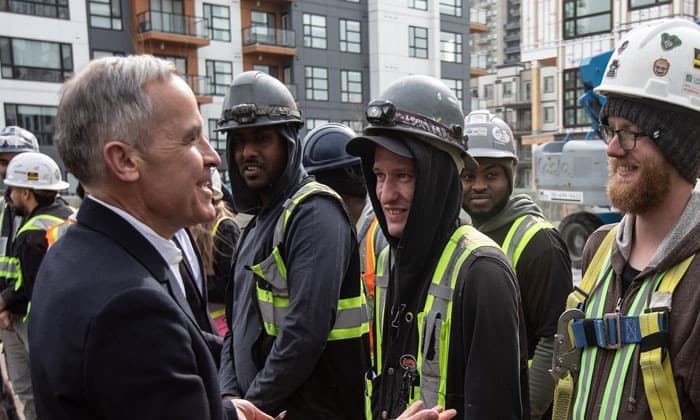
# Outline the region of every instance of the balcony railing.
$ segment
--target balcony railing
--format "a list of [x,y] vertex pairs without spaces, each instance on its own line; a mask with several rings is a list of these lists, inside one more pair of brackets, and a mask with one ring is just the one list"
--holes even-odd
[[0,11],[45,17],[65,19],[69,19],[69,8],[67,0],[57,0],[53,3],[27,0],[0,0]]
[[486,55],[480,54],[472,53],[470,59],[470,64],[472,68],[485,69],[487,68],[487,59]]
[[470,9],[470,21],[471,23],[475,23],[483,25],[487,25],[487,12],[485,9],[471,8]]
[[150,10],[137,14],[138,29],[138,33],[157,32],[201,38],[208,38],[207,19],[199,17],[176,14]]
[[183,77],[190,87],[195,95],[196,96],[211,96],[213,95],[211,82],[210,78],[206,76],[194,75],[184,75]]
[[289,48],[295,48],[295,35],[294,31],[290,30],[276,29],[261,25],[257,26],[253,26],[242,29],[242,42],[244,46],[259,44],[282,47]]

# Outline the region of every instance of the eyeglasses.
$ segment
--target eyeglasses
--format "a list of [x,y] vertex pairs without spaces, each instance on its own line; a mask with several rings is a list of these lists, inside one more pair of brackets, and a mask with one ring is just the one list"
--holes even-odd
[[289,118],[296,119],[302,118],[300,112],[289,107],[276,105],[270,106],[251,104],[240,104],[224,111],[223,120],[226,121],[231,120],[235,121],[239,124],[247,124],[254,123],[260,117],[266,117],[271,120],[280,120]]
[[399,109],[390,101],[384,100],[378,100],[370,103],[366,111],[366,118],[369,123],[376,126],[388,126],[403,125],[430,133],[442,138],[461,143],[465,141],[463,137],[462,127],[459,125],[455,125],[448,127],[429,117],[411,112]]
[[624,150],[633,150],[639,137],[648,137],[655,140],[661,136],[661,131],[657,130],[650,135],[643,132],[636,132],[624,129],[616,129],[604,124],[600,124],[599,127],[602,137],[606,144],[610,144],[615,136],[617,136],[620,147]]

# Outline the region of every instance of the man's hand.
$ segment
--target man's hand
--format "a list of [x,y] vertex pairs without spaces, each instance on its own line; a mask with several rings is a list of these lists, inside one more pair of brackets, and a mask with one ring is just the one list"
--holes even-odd
[[5,330],[12,331],[13,331],[13,328],[11,316],[9,311],[7,310],[2,310],[0,313],[0,328]]
[[239,420],[273,420],[273,418],[263,412],[253,404],[247,400],[241,399],[235,398],[237,399],[231,399],[231,403],[236,407]]
[[445,411],[440,406],[436,406],[431,409],[425,409],[421,410],[423,403],[422,401],[416,401],[399,416],[396,420],[448,420],[453,418],[457,414],[456,410],[452,409]]

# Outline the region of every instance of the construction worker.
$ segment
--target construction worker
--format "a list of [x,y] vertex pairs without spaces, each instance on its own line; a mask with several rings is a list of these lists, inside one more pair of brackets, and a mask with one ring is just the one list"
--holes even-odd
[[[24,222],[17,232],[9,254],[0,258],[3,268],[1,277],[5,286],[0,293],[0,329],[13,330],[19,340],[24,345],[16,351],[23,351],[22,359],[29,360],[26,317],[37,272],[47,250],[46,229],[50,226],[62,221],[72,213],[72,209],[56,199],[58,191],[68,188],[68,183],[62,180],[58,166],[49,156],[36,152],[25,152],[13,158],[8,165],[4,184],[11,189],[8,196],[16,214],[23,217]],[[28,399],[25,404],[30,406],[29,412],[33,415],[33,399]]]
[[[12,383],[12,387],[19,400],[23,402],[24,408],[23,413],[26,420],[36,419],[34,407],[29,364],[29,360],[23,344],[18,338],[16,332],[0,329],[0,340],[2,340],[8,376]],[[29,131],[17,126],[9,126],[0,130],[0,179],[4,180],[9,162],[20,153],[27,152],[39,152],[39,146],[36,137]],[[16,215],[14,208],[10,206],[6,197],[8,191],[3,182],[0,186],[0,246],[0,257],[7,256],[12,247],[15,233],[22,223],[22,216]],[[8,416],[12,420],[17,416],[13,397],[7,384],[3,384],[2,405]],[[0,290],[5,288],[6,284],[0,284]]]
[[220,374],[222,393],[225,398],[246,398],[272,416],[286,409],[288,419],[358,419],[363,413],[364,368],[368,366],[368,325],[359,272],[358,246],[352,222],[340,196],[330,188],[309,178],[302,166],[302,149],[298,133],[303,123],[292,94],[280,81],[262,72],[250,71],[236,76],[225,99],[218,130],[227,133],[229,171],[235,211],[255,214],[241,236],[234,261],[231,293],[227,295],[226,309],[230,332],[225,337]]
[[594,91],[608,98],[600,112],[601,131],[609,159],[608,195],[613,206],[625,214],[620,223],[601,227],[589,237],[583,253],[583,278],[580,285],[568,298],[567,309],[560,318],[552,372],[558,377],[554,406],[554,419],[692,419],[700,417],[700,376],[697,365],[700,342],[700,288],[700,259],[695,257],[700,249],[700,194],[693,189],[700,170],[700,57],[700,27],[689,21],[677,18],[646,23],[632,30],[621,39],[608,64],[601,83]]
[[394,418],[414,400],[423,399],[427,406],[440,405],[457,411],[457,419],[478,418],[518,419],[522,417],[518,339],[519,300],[516,281],[506,258],[496,243],[469,225],[459,226],[457,222],[462,200],[462,188],[459,176],[463,168],[474,169],[478,165],[465,151],[466,144],[462,129],[464,116],[453,92],[439,80],[426,76],[405,76],[390,84],[366,109],[368,124],[361,135],[351,140],[346,148],[349,153],[360,157],[370,199],[390,248],[380,254],[377,266],[374,327],[375,341],[374,370],[368,374],[370,397],[366,418]]
[[517,158],[514,138],[510,127],[501,119],[486,110],[472,111],[465,119],[465,132],[469,139],[469,153],[477,160],[479,168],[462,172],[463,198],[462,206],[472,218],[473,225],[500,245],[515,270],[520,290],[527,338],[527,348],[523,349],[531,363],[529,373],[530,413],[531,419],[540,419],[545,415],[551,405],[555,383],[550,374],[554,337],[559,316],[564,310],[567,296],[573,289],[571,266],[567,248],[556,229],[546,220],[540,208],[525,194],[513,194]]

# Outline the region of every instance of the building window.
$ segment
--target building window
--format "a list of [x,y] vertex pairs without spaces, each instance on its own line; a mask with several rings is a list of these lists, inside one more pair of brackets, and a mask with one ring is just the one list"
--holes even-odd
[[311,100],[328,101],[328,72],[327,68],[321,67],[305,66],[306,99]]
[[461,17],[462,15],[462,0],[440,0],[440,13],[444,15],[454,16]]
[[327,48],[327,41],[326,20],[325,16],[303,13],[304,46],[312,48],[325,49]]
[[455,94],[456,98],[460,101],[462,101],[463,97],[463,81],[460,79],[442,79],[443,83],[449,87]]
[[53,138],[57,108],[58,107],[50,106],[15,104],[8,103],[4,105],[5,119],[5,126],[17,125],[26,129],[35,135],[41,146],[53,145]]
[[362,121],[350,120],[343,120],[341,123],[349,127],[354,131],[357,133],[361,132],[363,127],[363,123]]
[[669,4],[673,2],[670,0],[629,0],[629,9],[636,9],[645,8],[658,5],[665,4]]
[[203,6],[204,18],[207,19],[207,28],[210,39],[219,41],[230,42],[231,40],[230,27],[230,11],[229,7],[209,4],[204,3]]
[[186,78],[187,76],[187,58],[178,56],[158,55],[154,55],[157,57],[164,60],[172,62],[175,66],[178,73],[181,77]]
[[339,38],[340,46],[340,51],[344,52],[361,53],[361,40],[360,23],[359,21],[344,19],[339,19],[339,26],[340,34]]
[[305,121],[305,127],[307,131],[310,131],[317,127],[321,126],[330,122],[329,120],[324,119],[310,118],[306,118]]
[[548,76],[544,77],[544,89],[543,89],[545,93],[550,93],[554,92],[554,76]]
[[423,27],[409,26],[409,57],[421,58],[428,59],[428,29]]
[[278,70],[277,66],[263,65],[253,65],[253,66],[252,70],[256,71],[260,71],[269,75],[275,78],[278,78]]
[[252,10],[250,16],[251,20],[250,37],[252,39],[244,39],[244,42],[256,43],[258,42],[262,44],[276,45],[275,14]]
[[553,123],[554,121],[554,107],[544,107],[544,122],[547,123]]
[[210,88],[209,91],[212,95],[224,96],[228,93],[228,89],[232,81],[232,62],[226,61],[206,60],[206,75],[208,79]]
[[583,84],[580,78],[578,69],[570,69],[564,71],[563,102],[563,117],[564,127],[588,126],[590,122],[584,108],[578,104],[578,99],[584,92]]
[[409,0],[409,8],[421,10],[427,10],[427,0]]
[[611,24],[612,20],[612,0],[589,1],[571,0],[564,0],[564,39],[570,39],[595,34],[609,32],[612,28]]
[[121,0],[89,0],[88,5],[89,24],[91,27],[98,28],[116,30],[122,30],[122,25]]
[[529,102],[531,99],[531,83],[530,81],[526,81],[523,86],[524,96],[524,101]]
[[505,82],[502,84],[503,92],[503,96],[506,97],[511,97],[513,94],[513,83],[511,82]]
[[69,7],[68,0],[2,0],[0,3],[0,11],[21,14],[44,17],[65,19],[69,19]]
[[214,130],[217,128],[217,119],[208,119],[208,131],[209,141],[212,147],[220,154],[224,154],[226,151],[226,139],[227,137],[225,132],[218,132]]
[[125,53],[121,51],[114,51],[102,50],[94,49],[96,50],[92,50],[92,58],[95,59],[103,58],[107,57],[124,56],[125,56]]
[[359,71],[355,71],[341,70],[341,102],[358,103],[363,103],[362,94],[362,73]]
[[484,85],[484,99],[489,100],[489,99],[493,99],[493,85],[491,84],[486,84],[488,85]]
[[73,71],[72,46],[68,44],[30,40],[4,37],[0,37],[0,64],[2,78],[9,79],[50,82],[63,82],[68,79]]
[[441,38],[440,42],[441,54],[441,61],[457,63],[462,63],[462,34],[458,33],[446,32],[441,31]]

